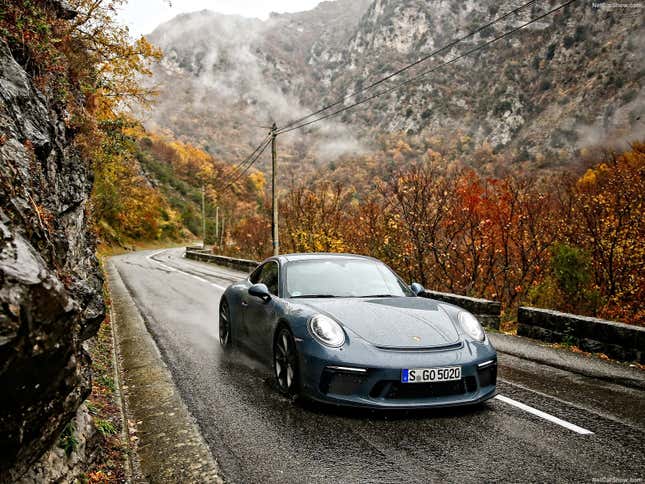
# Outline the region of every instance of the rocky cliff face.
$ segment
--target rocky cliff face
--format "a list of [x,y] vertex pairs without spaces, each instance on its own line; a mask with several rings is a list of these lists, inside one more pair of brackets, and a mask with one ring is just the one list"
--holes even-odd
[[[249,21],[229,36],[225,17],[207,12],[185,15],[159,27],[150,38],[167,52],[166,66],[156,74],[163,85],[169,86],[173,96],[164,96],[152,116],[161,126],[232,159],[239,154],[230,141],[262,139],[258,128],[248,129],[247,124],[264,124],[275,118],[279,124],[317,108],[378,79],[523,4],[520,0],[507,2],[440,0],[386,0],[356,1],[325,2],[308,12],[272,16],[267,22]],[[467,139],[476,144],[486,143],[515,161],[532,160],[532,166],[565,164],[573,152],[593,144],[634,139],[645,130],[642,119],[645,109],[643,57],[645,30],[640,9],[610,8],[599,3],[576,2],[556,14],[551,15],[473,55],[448,66],[417,82],[336,118],[345,124],[330,137],[352,130],[358,139],[385,132],[404,132],[416,135]],[[558,3],[535,3],[412,71],[413,76],[547,12]],[[301,131],[295,139],[312,147],[326,133],[316,129],[317,139],[306,138]],[[406,80],[406,73],[393,82]]]
[[15,480],[47,449],[53,444],[91,390],[90,360],[81,343],[95,334],[104,316],[101,275],[95,255],[95,240],[88,230],[87,207],[92,181],[89,162],[81,158],[73,146],[60,114],[50,109],[44,96],[35,89],[25,71],[17,64],[7,46],[0,41],[0,389],[0,481]]
[[[365,122],[382,130],[433,134],[460,133],[515,155],[524,151],[523,157],[549,156],[557,162],[565,162],[572,151],[594,144],[633,139],[645,131],[641,118],[645,111],[644,72],[642,66],[645,30],[640,9],[604,8],[602,3],[576,2],[556,13],[550,15],[495,43],[480,52],[439,70],[389,96],[376,100],[363,116],[349,116],[348,120]],[[520,1],[505,2],[503,6],[494,1],[462,2],[439,0],[374,0],[360,22],[359,28],[339,54],[336,49],[328,49],[339,61],[319,64],[324,76],[336,80],[330,85],[337,90],[357,88],[364,80],[373,81],[479,27],[525,3]],[[411,71],[413,75],[439,64],[544,14],[562,2],[529,6],[461,43],[455,48]],[[322,58],[332,55],[323,51]]]

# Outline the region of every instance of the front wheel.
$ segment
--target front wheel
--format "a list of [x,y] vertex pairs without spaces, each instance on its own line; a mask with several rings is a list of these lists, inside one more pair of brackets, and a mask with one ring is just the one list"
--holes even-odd
[[277,337],[275,338],[273,351],[274,357],[274,373],[278,387],[281,393],[289,397],[297,397],[299,392],[299,380],[298,357],[294,339],[290,331],[283,326],[279,331]]
[[232,345],[231,331],[230,312],[228,304],[226,300],[222,300],[220,305],[219,318],[219,339],[221,346],[225,349],[229,349]]

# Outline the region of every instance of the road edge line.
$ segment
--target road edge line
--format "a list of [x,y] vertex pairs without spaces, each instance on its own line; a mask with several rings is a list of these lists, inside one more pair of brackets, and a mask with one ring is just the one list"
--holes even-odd
[[153,258],[154,256],[166,251],[170,249],[162,249],[146,256],[146,259],[152,262],[162,266],[172,272],[178,272],[191,277],[202,282],[210,285],[214,287],[223,291],[226,290],[226,287],[219,285],[201,277],[195,275],[179,269],[169,266],[164,263]]

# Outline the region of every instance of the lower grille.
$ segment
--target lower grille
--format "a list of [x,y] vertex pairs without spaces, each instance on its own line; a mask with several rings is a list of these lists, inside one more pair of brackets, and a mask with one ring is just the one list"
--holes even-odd
[[380,381],[371,389],[370,396],[373,398],[398,399],[410,399],[427,398],[460,395],[476,391],[477,387],[476,377],[468,376],[459,380],[446,382],[422,383],[402,383],[398,381]]

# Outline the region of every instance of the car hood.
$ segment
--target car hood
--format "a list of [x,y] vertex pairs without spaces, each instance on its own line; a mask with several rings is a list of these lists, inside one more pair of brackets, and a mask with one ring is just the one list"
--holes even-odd
[[328,314],[362,338],[375,346],[383,348],[415,349],[454,345],[460,342],[460,335],[447,313],[433,300],[410,297],[394,297],[392,298],[365,298],[313,299],[301,301],[317,311]]

